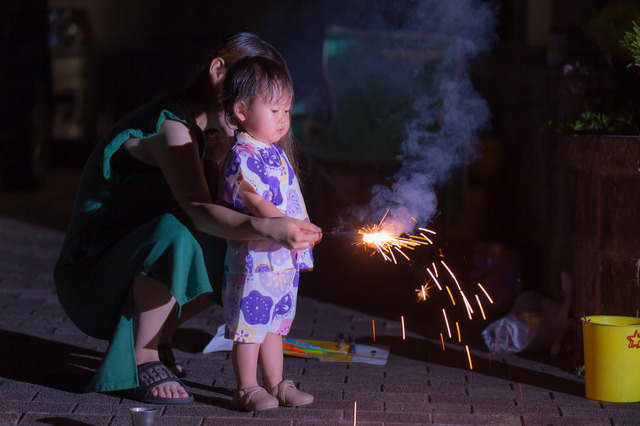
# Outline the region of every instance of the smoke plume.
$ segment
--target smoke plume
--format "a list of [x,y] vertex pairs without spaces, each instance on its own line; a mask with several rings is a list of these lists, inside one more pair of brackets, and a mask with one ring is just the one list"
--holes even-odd
[[[371,203],[355,212],[364,221],[382,217],[389,210],[386,222],[389,226],[388,231],[398,234],[411,232],[416,225],[414,219],[421,225],[427,225],[437,213],[436,190],[448,181],[456,168],[470,163],[476,158],[478,133],[487,125],[490,113],[487,103],[474,88],[469,75],[468,62],[480,53],[489,49],[495,41],[495,9],[490,3],[477,0],[426,0],[406,2],[381,2],[367,13],[360,14],[360,25],[381,30],[409,33],[421,33],[447,37],[453,42],[440,51],[441,57],[429,89],[422,92],[411,92],[413,97],[410,112],[403,117],[405,133],[403,138],[400,157],[401,165],[391,186],[374,186]],[[408,86],[419,87],[405,72],[389,69],[389,75],[401,75]],[[410,70],[414,75],[419,76],[418,70]]]

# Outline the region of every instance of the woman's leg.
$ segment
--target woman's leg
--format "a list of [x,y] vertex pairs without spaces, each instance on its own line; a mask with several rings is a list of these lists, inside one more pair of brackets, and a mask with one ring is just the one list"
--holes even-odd
[[257,365],[261,344],[255,343],[243,343],[235,341],[233,345],[232,356],[232,362],[237,385],[235,389],[240,390],[252,387],[257,386]]
[[159,342],[161,344],[171,344],[175,331],[185,322],[191,318],[209,308],[215,304],[205,293],[204,295],[199,296],[193,300],[183,305],[181,309],[181,313],[180,317],[177,316],[177,312],[174,308],[171,311],[163,329]]
[[259,357],[260,366],[262,374],[265,389],[270,393],[283,379],[283,347],[282,336],[269,332],[260,346]]
[[[176,301],[169,293],[167,287],[160,282],[143,275],[138,274],[134,280],[133,287],[133,296],[134,310],[137,316],[137,326],[134,332],[134,346],[137,365],[159,360],[158,355],[158,346],[165,322],[174,308]],[[167,382],[154,388],[151,392],[154,396],[169,398],[186,398],[188,394],[178,382]]]

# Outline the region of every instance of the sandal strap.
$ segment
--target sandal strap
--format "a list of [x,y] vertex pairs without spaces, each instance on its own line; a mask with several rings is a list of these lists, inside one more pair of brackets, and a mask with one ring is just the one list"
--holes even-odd
[[172,345],[170,343],[158,344],[158,354],[161,361],[166,365],[176,365],[176,360],[173,353]]
[[139,384],[138,393],[146,396],[152,389],[164,383],[171,382],[177,382],[184,388],[184,383],[172,373],[166,365],[159,361],[152,361],[138,366],[138,374]]

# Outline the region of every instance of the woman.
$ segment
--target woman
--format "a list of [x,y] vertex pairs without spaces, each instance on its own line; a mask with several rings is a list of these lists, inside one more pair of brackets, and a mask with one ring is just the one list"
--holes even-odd
[[[159,344],[165,348],[165,362],[173,363],[170,344],[173,333],[182,322],[211,305],[211,299],[219,298],[219,289],[212,298],[212,284],[220,284],[225,250],[224,240],[214,240],[211,236],[234,240],[268,238],[294,250],[312,247],[320,236],[320,228],[306,222],[289,218],[258,218],[244,215],[213,203],[215,179],[206,179],[203,161],[215,170],[216,158],[205,157],[205,131],[216,134],[212,139],[225,145],[234,131],[225,122],[220,99],[220,89],[227,67],[242,57],[264,56],[284,64],[284,60],[275,49],[252,34],[242,33],[232,37],[220,46],[190,84],[184,90],[158,99],[134,111],[115,125],[95,149],[84,168],[71,221],[54,274],[59,300],[70,319],[89,336],[111,340],[105,356],[93,379],[89,390],[101,392],[130,389],[133,397],[144,402],[167,404],[187,403],[193,400],[169,367],[179,372],[179,367],[160,363]],[[208,171],[207,176],[216,176],[215,172]],[[227,152],[225,146],[216,152]]]

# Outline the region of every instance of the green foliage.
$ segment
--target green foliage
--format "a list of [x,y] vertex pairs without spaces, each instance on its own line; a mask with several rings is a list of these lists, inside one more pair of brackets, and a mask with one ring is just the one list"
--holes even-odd
[[625,33],[631,31],[634,21],[640,22],[640,0],[625,0],[621,1],[610,2],[600,10],[600,12],[591,19],[587,26],[587,32],[598,45],[602,49],[623,61],[627,61],[629,57],[629,51],[620,45],[620,40],[624,37]]
[[625,32],[624,36],[620,41],[621,46],[626,49],[630,52],[636,66],[640,66],[640,27],[633,21],[633,25],[630,31]]
[[628,110],[603,112],[595,112],[590,110],[586,110],[579,115],[576,119],[567,123],[568,128],[575,133],[595,134],[626,135],[638,135],[640,129],[637,121],[634,116],[633,112]]

